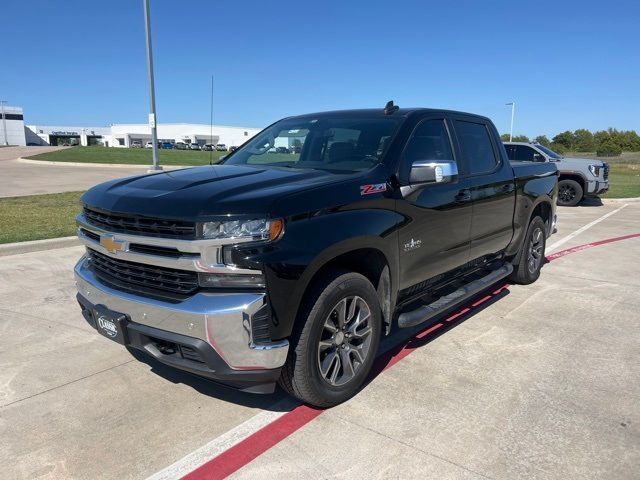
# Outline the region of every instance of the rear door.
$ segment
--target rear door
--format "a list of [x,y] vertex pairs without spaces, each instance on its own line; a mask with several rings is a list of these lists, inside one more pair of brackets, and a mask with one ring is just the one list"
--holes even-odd
[[[403,187],[403,198],[397,201],[397,209],[406,219],[405,225],[399,230],[400,267],[402,272],[400,289],[404,289],[439,276],[450,270],[461,266],[469,261],[469,245],[472,211],[471,198],[462,167],[458,159],[451,139],[449,122],[444,115],[429,115],[422,118],[415,127],[402,155],[399,174]],[[458,165],[459,175],[455,182],[408,185],[408,173],[413,162],[418,161],[444,161],[453,159]]]
[[482,118],[462,115],[453,115],[453,123],[456,139],[456,147],[468,173],[468,187],[471,193],[473,208],[470,242],[470,259],[473,260],[502,251],[510,243],[513,233],[513,216],[515,204],[515,187],[512,168],[502,148],[502,143],[497,142],[497,132],[491,123]]

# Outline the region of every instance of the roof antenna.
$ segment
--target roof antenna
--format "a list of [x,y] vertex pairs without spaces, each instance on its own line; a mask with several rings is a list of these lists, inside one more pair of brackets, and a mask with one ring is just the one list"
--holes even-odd
[[384,115],[388,115],[392,114],[398,110],[399,110],[399,106],[395,105],[394,104],[393,100],[391,100],[386,103],[384,110]]

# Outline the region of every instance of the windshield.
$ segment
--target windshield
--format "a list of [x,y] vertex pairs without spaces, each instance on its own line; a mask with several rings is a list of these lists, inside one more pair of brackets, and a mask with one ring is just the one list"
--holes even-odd
[[369,169],[379,163],[401,121],[401,118],[357,118],[337,115],[334,117],[324,116],[317,118],[293,118],[280,121],[260,133],[225,160],[225,164],[240,164],[319,169],[348,172]]
[[537,143],[536,147],[541,150],[545,153],[550,157],[556,159],[562,159],[563,157],[557,153],[550,149],[542,145],[538,144]]

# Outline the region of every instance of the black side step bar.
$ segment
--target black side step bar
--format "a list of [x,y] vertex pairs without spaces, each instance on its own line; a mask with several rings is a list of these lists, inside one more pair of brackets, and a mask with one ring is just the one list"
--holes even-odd
[[472,281],[449,294],[441,297],[430,304],[421,306],[414,310],[400,314],[398,318],[398,327],[403,328],[412,327],[425,322],[431,319],[437,315],[474,296],[494,283],[510,275],[513,270],[513,266],[509,263],[505,263],[504,265],[492,271],[482,278]]

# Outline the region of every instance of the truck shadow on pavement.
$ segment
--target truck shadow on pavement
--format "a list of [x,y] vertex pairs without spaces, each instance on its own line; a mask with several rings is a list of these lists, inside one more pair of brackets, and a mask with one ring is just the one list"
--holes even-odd
[[[465,322],[495,303],[509,295],[510,284],[501,281],[475,296],[469,301],[448,314],[441,315],[425,324],[408,329],[395,328],[388,337],[383,338],[371,372],[361,391],[379,375],[416,349],[424,347],[444,334]],[[128,350],[136,359],[149,365],[153,373],[172,383],[187,385],[202,394],[224,401],[247,407],[279,412],[292,410],[301,404],[294,400],[287,401],[288,395],[278,386],[273,394],[253,394],[245,393],[201,377],[164,365],[152,357],[134,349]]]
[[578,203],[577,207],[599,207],[604,205],[602,199],[599,197],[587,197],[583,199]]

